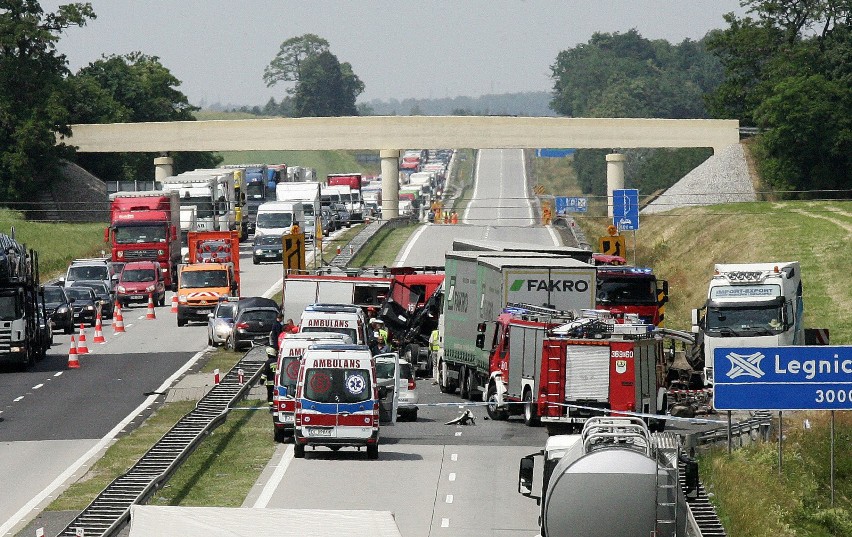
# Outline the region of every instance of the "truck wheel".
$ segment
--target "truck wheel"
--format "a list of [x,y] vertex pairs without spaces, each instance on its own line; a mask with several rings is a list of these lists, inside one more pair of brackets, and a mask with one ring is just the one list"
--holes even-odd
[[465,380],[465,384],[466,388],[465,390],[467,394],[465,398],[471,401],[477,400],[477,395],[478,391],[476,387],[476,381],[475,383],[476,376],[475,372],[468,369]]
[[487,394],[487,400],[488,404],[486,408],[489,418],[496,421],[504,421],[508,419],[510,413],[505,409],[501,409],[497,407],[497,395],[495,386],[492,382],[489,386]]
[[531,391],[528,387],[524,392],[523,397],[523,414],[524,424],[529,427],[539,426],[540,422],[537,412],[536,406],[533,404]]
[[468,378],[469,374],[467,367],[463,367],[459,375],[460,392],[460,397],[463,399],[468,399],[470,395]]
[[453,390],[450,390],[449,382],[444,373],[444,365],[442,362],[438,364],[438,382],[439,388],[442,393],[452,393]]
[[295,443],[297,444],[294,444],[294,458],[304,458],[305,456],[305,446],[302,444]]
[[178,327],[182,327],[186,325],[186,319],[179,316],[177,318],[177,325]]
[[274,441],[277,443],[283,443],[286,441],[286,437],[285,430],[282,428],[275,428],[274,431]]
[[379,449],[377,444],[371,444],[367,446],[367,458],[370,460],[374,460],[378,459]]

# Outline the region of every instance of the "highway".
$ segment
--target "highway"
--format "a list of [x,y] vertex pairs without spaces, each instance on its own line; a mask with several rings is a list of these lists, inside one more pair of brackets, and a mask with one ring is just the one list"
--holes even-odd
[[453,239],[498,240],[552,246],[561,244],[558,234],[551,228],[536,224],[537,209],[533,207],[526,173],[523,149],[484,149],[477,152],[475,182],[470,201],[460,215],[460,223],[456,225],[428,224],[421,226],[411,237],[402,249],[394,264],[400,266],[444,265],[444,252],[451,250]]

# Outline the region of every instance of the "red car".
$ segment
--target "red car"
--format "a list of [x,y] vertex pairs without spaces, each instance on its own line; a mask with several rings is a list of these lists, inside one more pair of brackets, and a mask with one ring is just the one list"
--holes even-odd
[[133,302],[143,303],[147,305],[149,294],[153,294],[155,304],[161,306],[165,305],[165,289],[164,274],[161,270],[159,263],[148,261],[141,261],[137,262],[130,262],[125,265],[120,275],[116,288],[116,300],[124,307]]

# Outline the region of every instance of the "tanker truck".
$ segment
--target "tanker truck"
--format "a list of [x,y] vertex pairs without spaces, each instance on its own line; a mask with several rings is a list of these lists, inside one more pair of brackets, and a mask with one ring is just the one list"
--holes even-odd
[[[539,521],[542,537],[634,537],[638,536],[685,537],[690,516],[684,489],[689,493],[698,488],[697,462],[681,455],[677,438],[670,433],[651,434],[641,419],[630,417],[593,417],[586,422],[581,434],[550,436],[543,451],[522,458],[519,466],[518,493],[536,499],[541,507]],[[543,457],[542,483],[539,496],[533,493],[535,457]],[[685,488],[679,485],[680,471],[685,473]]]

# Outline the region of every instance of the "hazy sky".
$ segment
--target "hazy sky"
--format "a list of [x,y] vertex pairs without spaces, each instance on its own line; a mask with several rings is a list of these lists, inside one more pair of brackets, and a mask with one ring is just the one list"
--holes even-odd
[[[331,50],[341,62],[348,61],[367,88],[358,100],[451,97],[513,92],[551,90],[550,68],[560,51],[588,41],[594,32],[623,32],[635,27],[643,37],[679,42],[686,38],[699,40],[711,29],[724,27],[723,14],[732,11],[743,14],[738,0],[452,0],[338,0],[91,0],[97,18],[85,27],[69,29],[59,42],[59,50],[67,55],[72,72],[104,55],[137,51],[156,56],[182,83],[181,89],[193,104],[264,104],[272,95],[278,100],[284,94],[285,86],[266,87],[261,76],[285,39],[313,32],[329,41]],[[45,12],[68,0],[41,0]]]

